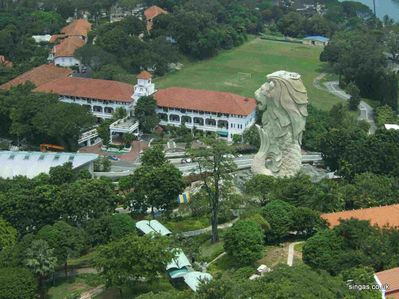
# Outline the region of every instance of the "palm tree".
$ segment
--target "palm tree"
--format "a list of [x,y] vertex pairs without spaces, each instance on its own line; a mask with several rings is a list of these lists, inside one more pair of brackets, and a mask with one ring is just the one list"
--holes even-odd
[[44,298],[44,292],[43,283],[45,278],[54,273],[57,263],[57,259],[54,254],[54,249],[50,248],[47,242],[43,240],[34,240],[29,248],[25,251],[25,258],[24,262],[27,268],[29,268],[33,274],[37,277],[38,281],[41,298]]

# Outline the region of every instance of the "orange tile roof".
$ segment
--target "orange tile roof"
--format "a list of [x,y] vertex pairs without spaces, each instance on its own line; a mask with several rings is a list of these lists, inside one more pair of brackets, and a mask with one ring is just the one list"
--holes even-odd
[[78,49],[85,45],[85,43],[81,38],[77,37],[68,37],[64,39],[63,39],[60,44],[54,46],[53,51],[54,57],[72,57],[77,49]]
[[64,38],[66,36],[63,34],[55,34],[57,35],[52,35],[49,41],[49,43],[56,43],[58,39]]
[[375,273],[375,274],[382,285],[388,285],[389,287],[386,291],[386,297],[389,298],[399,298],[399,267],[387,270]]
[[34,85],[38,86],[58,78],[63,78],[67,77],[71,75],[73,71],[67,68],[58,67],[51,64],[44,64],[29,71],[24,73],[8,82],[2,85],[0,85],[0,89],[4,89],[7,90],[13,87],[18,85],[23,84],[29,81],[33,83]]
[[5,67],[10,68],[14,65],[13,64],[12,62],[7,60],[5,57],[6,56],[0,55],[0,65],[3,65]]
[[148,73],[150,72],[143,70],[145,71],[140,72],[137,76],[137,79],[141,79],[146,80],[153,78],[152,77],[151,73]]
[[152,28],[153,23],[153,19],[159,15],[168,13],[167,11],[155,5],[148,8],[144,11],[144,14],[147,20],[147,29],[149,32]]
[[132,102],[133,86],[129,84],[115,81],[98,79],[79,78],[73,77],[66,78],[62,78],[48,82],[40,86],[33,90],[37,92],[53,93],[61,95],[88,98],[102,100],[110,100],[120,102]]
[[65,34],[67,36],[83,36],[87,37],[88,33],[91,31],[91,23],[84,19],[77,19],[72,22],[63,28],[61,29],[61,33]]
[[339,225],[339,219],[346,219],[355,218],[361,220],[369,220],[372,225],[377,225],[382,228],[384,225],[388,225],[392,227],[399,227],[399,203],[398,204],[385,206],[354,210],[323,214],[322,213],[321,217],[327,220],[331,228]]
[[155,94],[155,98],[159,107],[180,108],[186,109],[220,113],[224,113],[240,115],[248,115],[254,111],[256,107],[256,101],[253,99],[230,93],[204,90],[200,90],[176,87],[172,87],[157,91]]

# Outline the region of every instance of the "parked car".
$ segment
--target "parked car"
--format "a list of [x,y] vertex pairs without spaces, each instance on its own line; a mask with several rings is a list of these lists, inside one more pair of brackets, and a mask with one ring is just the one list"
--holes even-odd
[[116,156],[108,156],[108,159],[115,161],[119,161],[121,159]]

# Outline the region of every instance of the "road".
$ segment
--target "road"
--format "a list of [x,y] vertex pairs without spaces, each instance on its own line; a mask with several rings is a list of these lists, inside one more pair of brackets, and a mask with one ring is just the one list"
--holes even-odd
[[[324,87],[320,85],[320,80],[327,74],[323,73],[314,79],[313,84],[316,88],[327,91],[341,99],[346,101],[350,99],[350,95],[343,90],[339,87],[339,81],[329,81],[323,83]],[[370,127],[369,134],[374,134],[377,128],[374,119],[374,110],[370,105],[363,101],[361,101],[358,108],[360,112],[359,120],[363,120],[369,123]]]
[[[119,177],[126,176],[133,173],[135,169],[141,165],[141,163],[137,162],[121,161],[112,161],[111,172],[103,173],[95,173],[95,176],[115,177]],[[198,167],[198,163],[195,162],[191,163],[181,164],[181,158],[170,158],[169,161],[174,165],[185,175],[189,175],[193,173],[199,173]],[[234,162],[236,163],[238,169],[250,169],[254,155],[241,155],[243,156],[234,158]],[[322,158],[320,153],[310,153],[302,155],[302,163],[314,163],[321,162]]]
[[288,266],[292,266],[293,265],[294,255],[294,249],[295,245],[302,243],[304,242],[302,241],[298,242],[294,242],[289,245],[288,250],[287,264]]

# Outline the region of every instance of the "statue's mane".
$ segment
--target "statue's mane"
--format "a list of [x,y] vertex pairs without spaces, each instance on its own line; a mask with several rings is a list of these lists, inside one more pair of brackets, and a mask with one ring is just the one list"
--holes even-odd
[[274,84],[275,96],[268,105],[267,112],[271,117],[273,119],[268,121],[277,121],[280,128],[285,129],[289,128],[292,132],[292,138],[301,144],[303,131],[305,130],[306,118],[308,114],[307,110],[308,98],[306,90],[301,80],[299,79],[292,79],[284,78],[280,77],[269,77],[269,80]]

